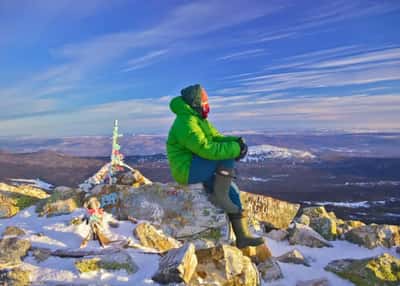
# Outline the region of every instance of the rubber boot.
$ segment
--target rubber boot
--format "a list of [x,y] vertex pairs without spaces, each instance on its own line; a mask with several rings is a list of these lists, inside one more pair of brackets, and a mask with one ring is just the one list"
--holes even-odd
[[210,196],[211,202],[221,208],[227,213],[241,213],[241,207],[235,204],[230,197],[229,193],[232,181],[234,177],[234,170],[230,168],[218,168],[215,174],[214,182],[213,187],[213,191]]
[[248,227],[248,220],[246,216],[242,213],[229,213],[228,215],[232,225],[233,231],[235,233],[236,239],[236,246],[239,248],[244,248],[250,246],[258,246],[264,244],[264,241],[262,237],[253,237],[250,233]]

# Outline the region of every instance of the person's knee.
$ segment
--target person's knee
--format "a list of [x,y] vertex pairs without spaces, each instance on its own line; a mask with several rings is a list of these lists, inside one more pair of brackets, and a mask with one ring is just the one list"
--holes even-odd
[[219,168],[224,167],[224,168],[233,169],[235,165],[235,161],[233,159],[230,159],[226,160],[221,160],[218,165]]

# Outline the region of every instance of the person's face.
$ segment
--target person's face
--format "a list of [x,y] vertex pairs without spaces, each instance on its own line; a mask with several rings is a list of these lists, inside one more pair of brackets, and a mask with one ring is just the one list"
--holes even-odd
[[201,100],[202,114],[203,118],[207,118],[208,114],[210,111],[210,109],[208,101],[208,96],[204,88],[202,88],[201,91]]

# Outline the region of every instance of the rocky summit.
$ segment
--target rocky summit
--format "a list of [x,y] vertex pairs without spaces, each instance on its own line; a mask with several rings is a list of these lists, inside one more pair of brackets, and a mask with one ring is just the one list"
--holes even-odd
[[[91,190],[58,186],[50,192],[36,189],[0,184],[1,213],[0,228],[0,285],[191,285],[250,285],[333,285],[337,286],[358,285],[399,285],[399,238],[398,226],[366,224],[360,221],[343,220],[323,207],[309,207],[301,209],[299,205],[265,196],[242,192],[241,196],[249,216],[250,229],[255,235],[264,237],[265,245],[256,247],[237,248],[229,226],[227,216],[210,202],[201,184],[183,186],[173,183],[154,183],[142,177],[139,182],[137,174],[122,173],[113,185],[100,184],[92,186]],[[95,233],[91,238],[92,224],[87,220],[88,210],[84,207],[94,196],[104,210],[101,219],[97,217]],[[103,248],[96,239],[97,234],[106,239],[107,243]],[[89,234],[89,242],[82,247],[82,242]]]

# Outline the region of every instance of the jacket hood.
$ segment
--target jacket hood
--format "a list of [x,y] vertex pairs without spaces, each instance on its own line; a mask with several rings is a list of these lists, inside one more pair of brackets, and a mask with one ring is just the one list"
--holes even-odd
[[201,116],[194,109],[185,102],[181,96],[176,96],[178,97],[173,98],[170,103],[170,108],[172,112],[178,115],[182,115],[185,114],[190,115]]

